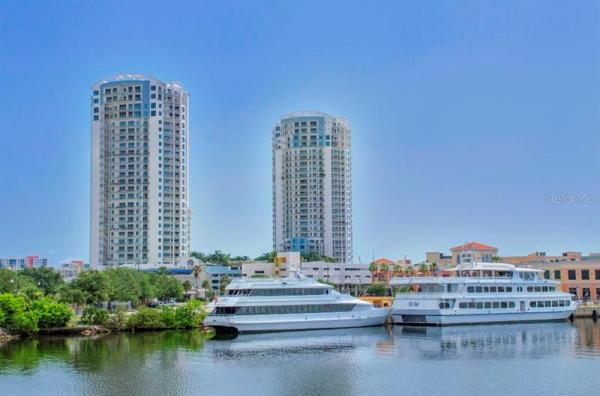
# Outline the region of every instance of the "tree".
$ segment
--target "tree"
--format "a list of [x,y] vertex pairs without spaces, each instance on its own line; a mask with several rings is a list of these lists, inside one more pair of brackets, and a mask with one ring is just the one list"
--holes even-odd
[[378,269],[377,263],[373,262],[369,264],[369,271],[374,272],[376,272]]
[[161,275],[153,274],[152,280],[155,287],[156,293],[156,297],[161,300],[165,300],[173,298],[176,299],[181,299],[183,294],[183,287],[181,283],[174,277],[172,275],[162,274]]
[[218,264],[223,265],[227,265],[230,263],[231,259],[230,254],[223,253],[221,250],[215,250],[213,253],[206,256],[206,261],[210,263]]
[[194,265],[194,266],[192,269],[193,276],[195,281],[195,285],[196,291],[198,288],[198,280],[202,270],[201,266],[197,265]]
[[432,262],[430,265],[430,268],[432,272],[436,272],[438,268],[438,267],[436,262]]
[[250,257],[248,256],[235,256],[231,258],[232,263],[233,262],[240,261],[250,261]]
[[19,276],[31,279],[32,283],[42,290],[44,294],[48,295],[56,293],[58,289],[64,282],[60,273],[51,268],[45,267],[39,268],[27,268],[20,271]]
[[380,283],[376,283],[369,286],[366,291],[368,295],[377,296],[385,296],[387,292],[387,289],[385,285]]
[[224,275],[221,279],[220,285],[219,289],[221,294],[223,294],[225,290],[225,289],[229,284],[231,282],[231,278],[227,275]]
[[302,261],[306,262],[319,261],[333,263],[337,262],[337,260],[333,258],[323,255],[322,255],[317,252],[311,251],[307,251],[309,252],[303,252],[301,253]]
[[395,266],[394,264],[394,272],[398,277],[402,272],[403,270],[401,265],[400,264],[396,264]]
[[26,288],[33,287],[37,287],[29,277],[23,277],[19,275],[19,272],[7,269],[0,269],[0,293],[15,293]]
[[205,254],[200,252],[195,252],[195,251],[191,253],[190,256],[196,258],[202,262],[205,262],[206,260],[206,256]]
[[107,300],[109,296],[109,284],[108,279],[105,273],[94,270],[81,272],[71,283],[71,287],[81,290],[84,293],[87,304],[97,304]]
[[502,258],[498,256],[493,256],[491,259],[492,263],[500,263],[502,262]]
[[419,267],[421,274],[424,274],[428,272],[428,268],[427,264],[423,263],[421,263]]
[[191,282],[189,280],[185,280],[182,284],[184,291],[187,292],[192,288]]
[[142,278],[148,274],[129,268],[110,268],[103,271],[107,278],[109,287],[108,298],[111,301],[131,302],[135,304],[139,303],[142,296]]
[[275,258],[277,254],[275,251],[271,251],[273,252],[267,252],[255,258],[256,261],[261,261],[274,262]]

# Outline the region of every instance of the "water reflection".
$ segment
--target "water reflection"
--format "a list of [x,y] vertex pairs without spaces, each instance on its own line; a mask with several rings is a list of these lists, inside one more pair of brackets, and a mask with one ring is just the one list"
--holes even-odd
[[[127,394],[196,394],[200,393],[249,394],[341,394],[387,393],[400,389],[413,394],[464,394],[477,385],[483,393],[511,387],[512,394],[541,393],[554,394],[557,389],[565,392],[586,391],[590,385],[600,386],[600,380],[593,369],[600,363],[600,325],[589,320],[576,320],[575,322],[451,327],[444,328],[386,327],[247,335],[227,340],[205,340],[200,332],[171,332],[109,335],[96,337],[27,339],[0,346],[0,393],[15,395],[40,393],[43,388],[45,395],[60,394]],[[502,371],[513,370],[514,381],[508,385],[499,378],[490,377],[483,383],[474,384],[475,372],[483,376],[489,369]],[[544,376],[544,382],[530,382],[532,375]],[[432,381],[430,374],[432,370],[445,381]],[[559,369],[561,376],[547,375]]]
[[[577,327],[572,324],[565,322],[563,323],[547,323],[525,324],[487,325],[466,327],[462,326],[434,328],[397,327],[393,329],[394,342],[398,345],[396,353],[405,356],[422,359],[454,359],[463,358],[472,359],[529,358],[540,358],[569,353],[577,353],[576,343],[579,336]],[[600,349],[600,344],[596,344],[596,349]],[[595,326],[597,332],[599,326]]]

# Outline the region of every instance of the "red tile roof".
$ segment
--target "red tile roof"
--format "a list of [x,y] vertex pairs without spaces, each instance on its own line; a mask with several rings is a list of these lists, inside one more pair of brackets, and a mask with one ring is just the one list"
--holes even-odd
[[493,246],[487,245],[477,242],[468,242],[468,243],[454,247],[450,249],[451,251],[460,250],[460,251],[465,250],[498,250],[497,248]]
[[395,264],[395,262],[386,258],[380,258],[376,260],[375,261],[374,263],[378,265],[382,265],[386,264],[388,265]]

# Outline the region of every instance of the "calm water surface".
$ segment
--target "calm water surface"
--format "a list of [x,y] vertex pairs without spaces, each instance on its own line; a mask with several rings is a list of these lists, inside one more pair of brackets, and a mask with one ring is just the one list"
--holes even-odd
[[577,320],[573,322],[440,328],[409,328],[397,327],[249,335],[230,340],[204,340],[197,332],[172,332],[110,335],[97,338],[45,338],[13,342],[0,347],[0,395],[67,395],[71,394],[128,395],[189,395],[194,394],[231,395],[361,395],[365,394],[454,395],[474,394],[501,395],[592,395],[600,393],[600,325],[590,320]]

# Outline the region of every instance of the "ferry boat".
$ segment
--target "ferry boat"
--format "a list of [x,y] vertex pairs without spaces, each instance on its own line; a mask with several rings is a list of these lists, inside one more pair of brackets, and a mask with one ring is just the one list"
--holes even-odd
[[522,268],[503,263],[476,263],[468,262],[449,270],[450,277],[409,277],[392,279],[390,285],[401,289],[395,297],[392,309],[392,317],[395,324],[426,325],[444,325],[565,320],[573,314],[580,302],[572,300],[572,295],[559,290],[559,282],[542,278],[543,271],[529,268]]
[[224,295],[216,301],[213,309],[204,321],[205,325],[212,327],[219,333],[244,333],[364,327],[382,325],[389,316],[389,309],[375,308],[372,304],[349,295],[340,293],[330,286],[305,277],[296,271],[290,277],[278,279],[257,278],[234,280],[226,287]]

